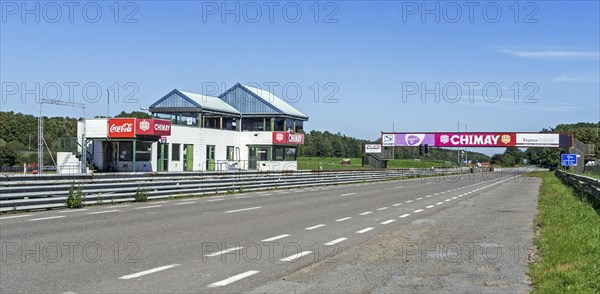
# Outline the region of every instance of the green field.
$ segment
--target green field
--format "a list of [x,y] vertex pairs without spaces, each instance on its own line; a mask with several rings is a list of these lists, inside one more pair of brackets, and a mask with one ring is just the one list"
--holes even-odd
[[[343,158],[321,157],[299,157],[297,160],[299,170],[320,170],[319,166],[323,170],[342,170],[369,169],[369,167],[362,167],[362,158],[350,158],[350,164],[341,164]],[[442,167],[446,166],[443,161],[418,161],[407,159],[397,159],[388,161],[388,169],[401,168],[421,168]]]
[[537,172],[530,175],[543,179],[543,183],[540,189],[538,202],[539,214],[536,220],[536,224],[539,229],[539,235],[534,239],[541,256],[541,261],[531,264],[529,274],[532,279],[535,293],[600,293],[600,209],[596,206],[597,211],[586,197],[581,196],[565,185],[550,172]]

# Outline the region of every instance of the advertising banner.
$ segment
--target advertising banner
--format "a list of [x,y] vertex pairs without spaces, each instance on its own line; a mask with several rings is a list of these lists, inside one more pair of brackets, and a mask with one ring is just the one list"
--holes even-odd
[[135,127],[134,129],[135,119],[133,118],[112,118],[108,120],[108,138],[135,138]]
[[442,147],[508,147],[515,146],[516,142],[516,133],[436,133],[435,138],[436,142],[435,146]]
[[382,145],[378,144],[365,144],[365,153],[381,153],[382,151]]
[[171,136],[171,120],[153,119],[141,119],[137,118],[136,121],[136,129],[135,131],[136,135],[161,136]]
[[304,143],[304,134],[300,133],[282,132],[273,132],[273,135],[272,140],[273,144],[284,144],[303,145]]
[[417,146],[426,144],[432,146],[435,144],[435,134],[420,134],[412,133],[410,134],[395,134],[395,142],[396,142],[395,146]]
[[552,133],[516,133],[516,146],[519,147],[560,147],[560,134]]

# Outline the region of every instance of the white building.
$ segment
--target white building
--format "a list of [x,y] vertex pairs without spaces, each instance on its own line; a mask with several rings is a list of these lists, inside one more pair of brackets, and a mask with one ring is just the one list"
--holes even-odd
[[296,170],[297,146],[304,143],[303,122],[309,120],[307,116],[270,92],[245,85],[237,84],[218,97],[213,97],[174,89],[149,107],[154,119],[123,118],[119,119],[87,119],[78,123],[78,137],[81,143],[85,132],[87,150],[80,150],[87,155],[89,165],[95,170],[102,172],[125,171],[202,171],[225,170]]

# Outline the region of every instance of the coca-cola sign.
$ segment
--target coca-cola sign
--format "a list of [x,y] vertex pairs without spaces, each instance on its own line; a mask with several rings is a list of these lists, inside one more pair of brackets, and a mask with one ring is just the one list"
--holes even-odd
[[108,138],[135,138],[135,127],[134,129],[135,119],[133,118],[114,118],[108,120]]

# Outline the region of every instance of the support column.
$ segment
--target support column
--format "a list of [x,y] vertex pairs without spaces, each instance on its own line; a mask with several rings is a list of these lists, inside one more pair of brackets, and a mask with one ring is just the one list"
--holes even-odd
[[132,147],[132,171],[135,172],[136,172],[136,144],[137,140],[133,140]]

